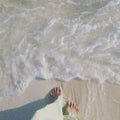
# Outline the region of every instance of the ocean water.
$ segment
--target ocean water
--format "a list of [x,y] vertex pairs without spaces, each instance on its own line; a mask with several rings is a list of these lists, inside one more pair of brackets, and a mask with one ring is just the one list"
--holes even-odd
[[23,91],[29,84],[31,80],[50,80],[54,79],[68,81],[75,78],[79,78],[83,80],[97,80],[102,84],[106,79],[113,83],[120,84],[120,0],[0,0],[0,96],[6,96],[18,94],[18,93]]

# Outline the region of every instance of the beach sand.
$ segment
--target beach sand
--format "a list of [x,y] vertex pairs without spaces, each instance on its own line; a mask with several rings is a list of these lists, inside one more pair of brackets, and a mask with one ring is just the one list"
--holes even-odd
[[34,80],[32,81],[27,89],[22,93],[18,95],[4,98],[0,98],[0,120],[30,120],[34,114],[36,110],[42,108],[51,102],[51,100],[49,97],[49,92],[53,87],[61,85],[63,86],[64,93],[68,100],[72,101],[78,104],[79,108],[79,114],[80,120],[120,120],[120,95],[119,93],[120,89],[120,85],[113,84],[108,82],[103,82],[105,83],[101,84],[98,82],[93,80],[93,81],[78,80],[76,79],[77,80],[72,80],[69,82],[63,82],[52,80],[38,80],[40,81]]

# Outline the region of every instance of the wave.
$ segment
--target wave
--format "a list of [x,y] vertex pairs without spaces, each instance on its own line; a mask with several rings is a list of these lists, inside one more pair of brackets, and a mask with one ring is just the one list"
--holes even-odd
[[99,80],[102,84],[105,80],[109,80],[110,82],[120,84],[120,41],[119,42],[120,36],[120,13],[119,15],[120,7],[120,0],[103,0],[101,1],[97,0],[93,1],[89,0],[80,1],[76,0],[75,1],[69,0],[68,1],[62,0],[62,2],[58,1],[52,1],[48,2],[42,1],[31,2],[27,3],[23,0],[23,3],[19,3],[13,2],[9,3],[9,1],[1,3],[0,7],[2,11],[0,15],[0,68],[0,96],[4,96],[13,95],[23,91],[29,84],[31,80],[40,79],[57,79],[61,80],[68,81],[77,77],[84,80]]

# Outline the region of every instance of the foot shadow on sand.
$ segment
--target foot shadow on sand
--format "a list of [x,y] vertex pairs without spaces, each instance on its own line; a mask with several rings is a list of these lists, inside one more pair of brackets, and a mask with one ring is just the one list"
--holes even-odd
[[8,110],[4,111],[1,111],[0,114],[0,120],[30,120],[33,116],[35,112],[39,109],[43,108],[44,107],[48,104],[52,103],[53,101],[54,100],[50,99],[49,93],[44,99],[38,100],[34,102],[27,104],[18,108]]

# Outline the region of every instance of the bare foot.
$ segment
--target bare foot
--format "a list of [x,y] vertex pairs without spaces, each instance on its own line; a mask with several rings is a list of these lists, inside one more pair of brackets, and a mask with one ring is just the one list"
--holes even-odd
[[76,104],[70,101],[68,101],[67,104],[66,111],[68,112],[72,112],[77,115],[79,111],[79,110]]
[[[70,101],[69,100],[63,108],[63,111],[68,113],[71,112],[75,114],[76,115],[77,115],[79,111],[77,105],[74,103]],[[63,91],[61,85],[60,87],[56,87],[51,90],[50,93],[50,97],[55,98],[62,95],[63,96],[64,96],[63,93]],[[65,97],[63,97],[63,98],[64,98]]]
[[62,87],[57,87],[53,88],[50,92],[50,96],[53,98],[57,97],[61,95],[62,95]]

